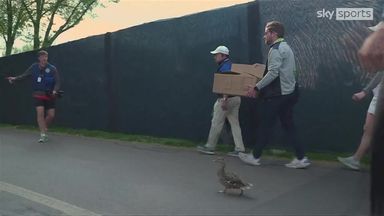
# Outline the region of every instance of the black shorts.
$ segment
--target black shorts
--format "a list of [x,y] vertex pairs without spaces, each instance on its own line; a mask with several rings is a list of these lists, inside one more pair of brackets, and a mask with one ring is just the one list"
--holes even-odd
[[55,109],[55,102],[54,98],[53,100],[46,100],[36,99],[35,97],[34,101],[35,99],[35,106],[37,107],[42,106],[46,109],[44,110]]

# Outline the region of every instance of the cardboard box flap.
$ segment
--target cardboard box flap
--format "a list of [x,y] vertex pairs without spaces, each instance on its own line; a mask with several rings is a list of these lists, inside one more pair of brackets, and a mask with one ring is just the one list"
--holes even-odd
[[244,74],[246,74],[260,78],[262,78],[264,73],[265,67],[265,65],[261,64],[250,65],[244,64],[232,64],[232,66],[231,71],[235,73]]

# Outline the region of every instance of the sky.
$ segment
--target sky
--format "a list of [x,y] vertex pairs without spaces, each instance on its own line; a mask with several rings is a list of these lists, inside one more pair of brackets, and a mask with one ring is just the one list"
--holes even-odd
[[58,38],[54,44],[58,44],[95,35],[111,32],[137,25],[162,19],[177,17],[218,8],[232,6],[232,5],[250,2],[250,0],[120,0],[120,2],[116,4],[112,3],[105,3],[107,8],[98,8],[94,11],[97,16],[94,18],[87,16],[82,22],[72,29],[64,33]]

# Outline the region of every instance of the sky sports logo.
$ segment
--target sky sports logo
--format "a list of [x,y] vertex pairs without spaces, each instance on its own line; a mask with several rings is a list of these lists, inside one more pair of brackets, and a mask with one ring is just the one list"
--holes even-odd
[[341,21],[360,20],[373,20],[373,8],[336,8],[336,10],[328,10],[324,9],[317,11],[317,18],[327,19],[331,20],[335,18],[335,19]]

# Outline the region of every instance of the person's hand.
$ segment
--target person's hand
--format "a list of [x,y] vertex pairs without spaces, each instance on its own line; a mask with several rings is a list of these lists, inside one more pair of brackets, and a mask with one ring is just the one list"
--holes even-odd
[[247,97],[256,98],[258,97],[259,92],[255,90],[254,86],[248,86],[247,93]]
[[53,90],[51,95],[50,96],[51,98],[56,99],[58,97],[57,92],[58,91]]
[[380,70],[384,69],[384,28],[382,28],[377,31],[372,33],[371,35],[367,37],[359,51],[358,54],[361,65],[367,72],[376,72]]
[[221,98],[221,108],[226,111],[228,108],[228,102],[227,98],[223,98],[222,100]]
[[364,91],[360,91],[362,92],[355,93],[352,97],[353,100],[357,102],[362,100],[366,97],[366,93]]
[[10,84],[13,84],[16,79],[16,77],[8,77],[6,78]]

